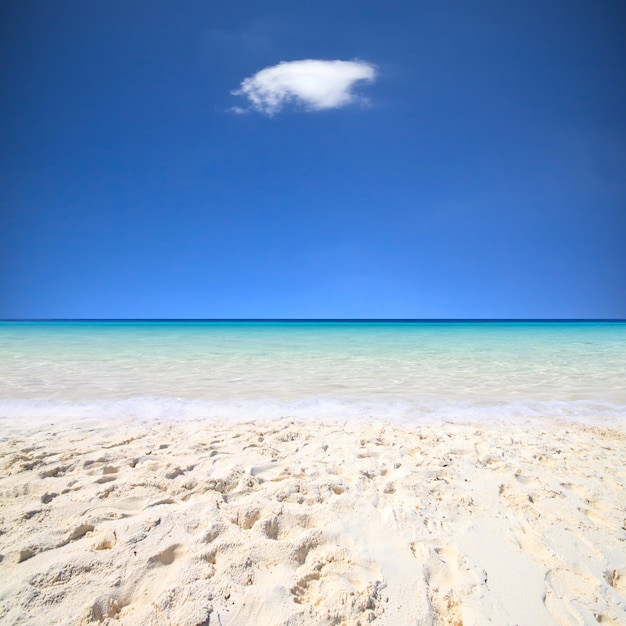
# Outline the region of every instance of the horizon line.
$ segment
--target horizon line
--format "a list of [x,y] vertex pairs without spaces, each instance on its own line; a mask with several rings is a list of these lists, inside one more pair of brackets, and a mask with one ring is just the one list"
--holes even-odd
[[378,322],[389,322],[404,323],[417,322],[438,323],[461,322],[603,322],[626,322],[626,318],[480,318],[475,318],[0,318],[0,322],[294,322],[331,322],[335,323],[346,322],[350,323],[361,322],[367,323]]

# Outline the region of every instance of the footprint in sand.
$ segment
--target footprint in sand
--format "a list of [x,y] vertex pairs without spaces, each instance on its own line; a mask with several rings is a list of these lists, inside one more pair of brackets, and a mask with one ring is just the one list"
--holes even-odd
[[322,543],[320,535],[316,544],[310,545],[302,565],[299,570],[299,577],[290,591],[295,603],[308,606],[316,616],[329,619],[331,623],[339,623],[348,625],[366,623],[374,620],[382,614],[384,609],[384,599],[382,591],[385,587],[380,570],[377,564],[366,559],[355,559],[347,548],[330,548]]
[[147,562],[147,569],[139,572],[121,589],[112,593],[99,596],[91,607],[91,616],[93,621],[104,622],[107,618],[114,619],[120,619],[123,610],[135,606],[144,607],[151,604],[156,604],[159,598],[168,588],[168,582],[171,576],[167,571],[184,553],[182,546],[176,543],[171,545],[150,557]]
[[[478,589],[480,582],[456,547],[449,545],[443,545],[429,550],[424,569],[427,583],[429,600],[437,618],[437,623],[445,624],[453,626],[463,626],[461,597],[470,595]],[[423,554],[426,546],[421,546]],[[417,548],[412,547],[414,555]]]

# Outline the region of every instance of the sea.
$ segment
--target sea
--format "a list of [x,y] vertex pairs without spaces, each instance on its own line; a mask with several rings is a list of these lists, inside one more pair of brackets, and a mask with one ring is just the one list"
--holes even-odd
[[380,420],[414,424],[437,421],[507,420],[539,417],[581,421],[626,420],[626,321],[274,321],[96,321],[0,322],[0,424],[22,425],[64,421],[129,419],[151,422],[209,419],[227,421],[291,418],[311,420]]

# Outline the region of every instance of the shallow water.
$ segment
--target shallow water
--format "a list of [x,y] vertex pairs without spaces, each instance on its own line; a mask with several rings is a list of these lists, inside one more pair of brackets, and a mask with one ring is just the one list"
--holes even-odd
[[626,322],[36,322],[4,322],[0,324],[0,417],[21,420],[134,416],[146,419],[302,417],[367,418],[418,421],[430,418],[463,419],[543,416],[590,420],[601,418],[626,418]]

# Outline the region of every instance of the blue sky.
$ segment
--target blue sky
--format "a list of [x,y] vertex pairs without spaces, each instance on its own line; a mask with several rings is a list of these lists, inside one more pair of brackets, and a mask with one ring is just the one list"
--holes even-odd
[[[621,0],[389,2],[363,1],[269,2],[8,0],[2,3],[0,22],[0,167],[0,318],[317,318],[626,317],[626,7]],[[279,63],[306,61],[346,61],[343,65]]]

